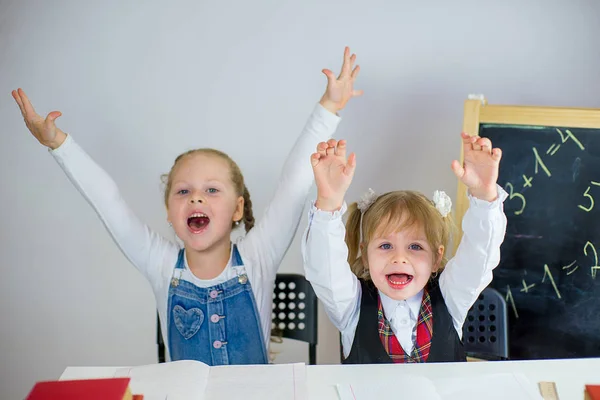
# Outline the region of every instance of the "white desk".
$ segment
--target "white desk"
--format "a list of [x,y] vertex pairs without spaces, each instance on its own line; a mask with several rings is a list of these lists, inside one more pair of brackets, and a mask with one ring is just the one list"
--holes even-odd
[[[584,384],[600,384],[600,358],[588,359],[548,360],[524,361],[452,363],[441,364],[351,365],[327,365],[307,366],[307,378],[308,400],[337,400],[338,396],[334,385],[341,383],[356,383],[369,381],[384,380],[393,382],[395,377],[404,372],[421,375],[431,379],[472,376],[495,373],[522,373],[534,383],[541,381],[551,381],[556,382],[559,394],[561,400],[583,400]],[[113,376],[116,368],[106,367],[68,367],[62,375],[60,379],[70,379],[104,377]],[[265,399],[269,398],[266,392]]]

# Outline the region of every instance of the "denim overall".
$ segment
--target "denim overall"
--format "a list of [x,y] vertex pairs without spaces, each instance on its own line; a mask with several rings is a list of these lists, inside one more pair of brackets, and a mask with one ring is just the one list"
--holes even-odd
[[266,364],[268,359],[255,300],[242,260],[235,244],[232,250],[232,268],[236,269],[237,276],[227,281],[208,288],[201,288],[180,278],[184,268],[184,249],[180,250],[169,289],[167,316],[168,316],[168,342],[171,360],[197,360],[209,365],[258,364]]

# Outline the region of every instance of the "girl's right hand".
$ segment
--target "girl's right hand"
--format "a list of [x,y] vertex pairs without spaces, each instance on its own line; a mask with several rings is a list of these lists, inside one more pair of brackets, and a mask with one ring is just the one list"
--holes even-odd
[[328,142],[320,142],[317,147],[317,152],[311,155],[311,165],[312,165],[317,187],[317,200],[315,206],[319,209],[325,211],[332,211],[339,210],[343,203],[345,194],[352,180],[356,165],[356,160],[354,152],[346,160],[346,140],[337,141],[331,138]]
[[54,111],[48,114],[45,119],[36,113],[31,103],[23,90],[19,88],[18,90],[13,90],[12,95],[20,109],[27,127],[30,131],[41,144],[52,149],[58,148],[64,141],[67,135],[57,127],[54,122],[56,118],[62,115],[59,111]]

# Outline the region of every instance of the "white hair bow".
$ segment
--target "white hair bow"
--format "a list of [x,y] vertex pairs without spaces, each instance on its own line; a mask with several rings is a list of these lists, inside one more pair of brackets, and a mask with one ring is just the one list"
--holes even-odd
[[440,191],[436,190],[433,196],[433,201],[436,208],[440,213],[442,217],[446,217],[451,211],[452,207],[452,203],[451,199],[444,191]]
[[363,239],[363,217],[365,213],[373,203],[377,200],[378,196],[370,187],[357,202],[357,208],[361,211],[359,232],[360,236],[359,242],[362,243]]
[[378,196],[370,187],[357,202],[357,206],[360,211],[364,214],[373,203],[377,200]]

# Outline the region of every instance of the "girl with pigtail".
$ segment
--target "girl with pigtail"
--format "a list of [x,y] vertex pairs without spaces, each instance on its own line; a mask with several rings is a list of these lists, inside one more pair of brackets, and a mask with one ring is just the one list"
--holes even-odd
[[[323,304],[330,319],[341,333],[344,363],[401,363],[462,361],[466,359],[462,343],[462,327],[468,311],[481,292],[492,281],[492,271],[500,261],[500,246],[505,236],[506,220],[503,208],[507,193],[496,184],[501,153],[500,149],[493,149],[489,139],[463,133],[464,164],[454,161],[451,166],[454,173],[468,188],[469,207],[462,221],[463,236],[454,258],[447,260],[447,251],[454,225],[451,216],[452,201],[444,192],[436,191],[431,200],[421,193],[407,190],[389,192],[379,195],[370,189],[359,201],[347,207],[343,199],[353,177],[357,159],[353,153],[346,159],[346,141],[322,143],[311,157],[317,188],[317,198],[309,211],[309,223],[302,240],[302,251],[306,276]],[[342,215],[348,214],[346,225],[342,222]]]
[[[352,89],[360,67],[354,67],[355,58],[346,47],[341,74],[337,78],[329,69],[322,70],[328,80],[327,89],[312,113],[289,155],[283,169],[277,189],[262,219],[255,224],[248,190],[238,165],[225,153],[212,149],[193,150],[178,156],[166,178],[165,203],[168,221],[184,248],[161,236],[140,221],[121,196],[116,184],[107,173],[90,158],[72,137],[56,127],[54,120],[62,114],[56,111],[44,118],[36,113],[22,89],[12,92],[28,128],[39,142],[46,146],[71,181],[95,210],[116,243],[128,259],[149,280],[155,295],[167,356],[171,360],[196,360],[212,365],[268,363],[267,351],[271,328],[272,296],[276,272],[295,234],[313,179],[307,160],[317,142],[329,139],[336,129],[340,119],[337,114],[351,98],[363,92]],[[245,227],[246,235],[231,244],[231,231],[242,222]]]

